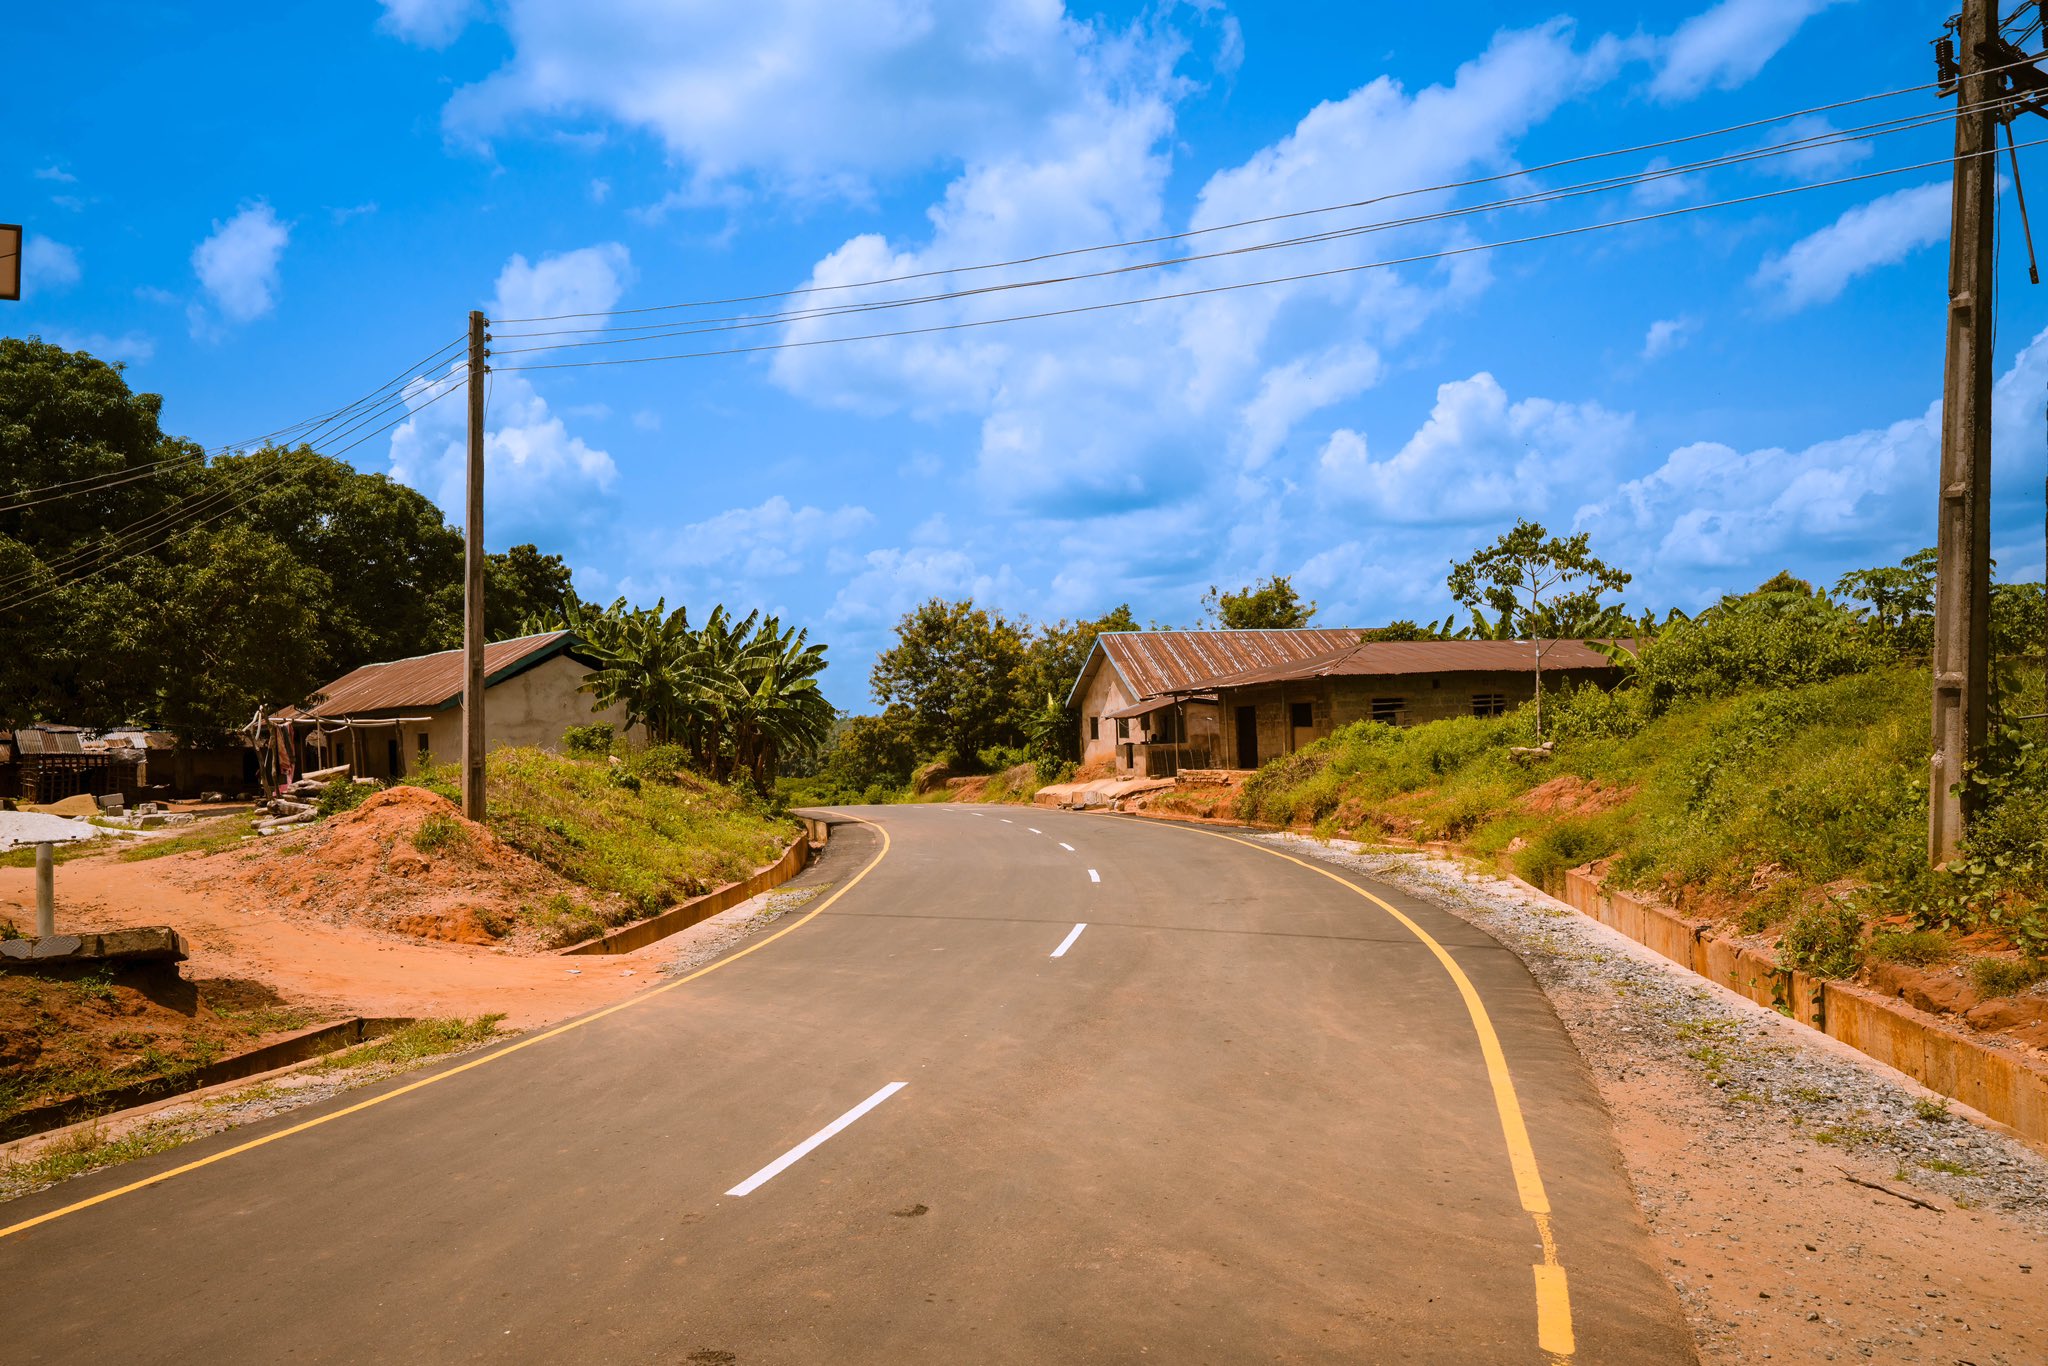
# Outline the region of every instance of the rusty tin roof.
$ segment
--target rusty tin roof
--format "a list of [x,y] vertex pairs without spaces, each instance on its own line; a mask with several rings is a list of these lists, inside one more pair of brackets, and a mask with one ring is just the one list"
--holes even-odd
[[1183,691],[1201,680],[1220,674],[1292,662],[1355,643],[1359,629],[1280,629],[1108,632],[1100,635],[1068,698],[1071,705],[1102,656],[1114,668],[1135,700],[1171,691]]
[[[1195,681],[1202,688],[1234,688],[1314,678],[1349,676],[1381,676],[1518,671],[1535,667],[1534,641],[1442,640],[1402,642],[1361,642],[1309,658],[1229,673]],[[1607,657],[1579,640],[1554,640],[1545,644],[1543,663],[1545,670],[1613,670],[1617,668]]]
[[[278,717],[306,716],[327,718],[406,709],[439,710],[459,703],[463,687],[463,652],[459,649],[363,666],[321,688],[321,700],[307,708],[288,707],[277,710]],[[484,669],[487,688],[561,653],[574,653],[579,642],[571,632],[558,631],[487,644],[484,650]]]

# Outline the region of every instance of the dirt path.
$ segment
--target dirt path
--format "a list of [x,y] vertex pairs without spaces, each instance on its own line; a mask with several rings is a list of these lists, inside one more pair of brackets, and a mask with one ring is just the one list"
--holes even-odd
[[[181,854],[137,863],[98,857],[70,861],[57,870],[59,932],[170,924],[187,939],[192,955],[182,974],[188,979],[231,978],[258,980],[289,1002],[342,1014],[469,1017],[502,1011],[509,1029],[528,1028],[618,1000],[655,979],[652,969],[632,956],[576,959],[414,939],[344,922],[332,923],[248,897],[226,897],[187,885],[181,874],[202,854]],[[34,897],[33,869],[0,868],[0,915],[32,924]]]
[[1955,1113],[1911,1080],[1817,1033],[1722,990],[1520,883],[1475,873],[1429,855],[1367,852],[1342,840],[1326,846],[1294,836],[1263,837],[1429,894],[1515,948],[1542,982],[1610,1108],[1636,1193],[1707,1362],[1871,1360],[1892,1363],[2037,1363],[2048,1360],[2048,1155]]

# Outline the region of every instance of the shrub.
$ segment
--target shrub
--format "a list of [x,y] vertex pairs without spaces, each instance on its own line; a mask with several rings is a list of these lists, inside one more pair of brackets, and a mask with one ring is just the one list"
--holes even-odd
[[465,847],[469,839],[468,833],[457,819],[447,814],[436,811],[429,814],[423,819],[412,837],[411,843],[420,854],[430,855],[445,850]]
[[1560,742],[1583,739],[1624,739],[1634,736],[1650,721],[1650,695],[1641,688],[1625,687],[1610,691],[1588,682],[1575,688],[1568,686],[1545,700],[1547,731],[1551,738]]
[[1566,871],[1612,852],[1617,843],[1610,823],[1597,819],[1571,819],[1545,829],[1515,857],[1516,874],[1536,886],[1552,891],[1561,888]]
[[1927,965],[1945,961],[1952,957],[1954,950],[1947,936],[1939,931],[1922,929],[1884,931],[1873,935],[1867,946],[1868,956],[1884,961],[1916,965]]
[[569,756],[585,758],[602,758],[610,753],[614,736],[613,728],[608,722],[567,727],[563,736],[564,747]]
[[1976,958],[1970,965],[1971,978],[1979,994],[1986,996],[2006,996],[2015,994],[2048,977],[2048,962],[2038,958],[2012,959],[1986,956]]
[[1778,944],[1778,956],[1781,967],[1826,978],[1843,978],[1853,975],[1860,963],[1862,952],[1861,936],[1863,925],[1861,916],[1851,908],[1840,904],[1830,904],[1807,910],[1793,919],[1785,929]]
[[690,751],[680,744],[658,744],[648,746],[626,760],[620,767],[628,776],[643,782],[652,782],[673,786],[683,781],[684,775],[692,772]]
[[1033,762],[1033,753],[1025,746],[992,745],[976,752],[977,771],[982,773],[999,774],[1023,764]]
[[344,779],[329,783],[316,799],[314,804],[319,815],[323,818],[353,809],[382,788],[380,783],[368,780],[360,781]]
[[1792,687],[1876,669],[1889,662],[1886,652],[1871,640],[1854,613],[1824,597],[1790,588],[1727,598],[1690,621],[1676,622],[1662,629],[1642,652],[1640,674],[1642,685],[1657,704],[1684,697],[1721,697],[1747,687]]

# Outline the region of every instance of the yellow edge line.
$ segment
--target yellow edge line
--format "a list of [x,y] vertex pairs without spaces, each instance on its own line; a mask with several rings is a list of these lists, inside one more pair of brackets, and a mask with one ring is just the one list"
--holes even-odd
[[675,990],[749,955],[808,923],[856,886],[890,852],[891,842],[887,830],[878,823],[834,811],[826,812],[869,825],[881,835],[882,846],[871,861],[829,897],[798,920],[744,948],[671,982],[516,1042],[508,1046],[391,1091],[38,1216],[0,1229],[0,1239],[12,1236],[41,1225],[369,1109],[504,1058]]
[[1542,1249],[1542,1263],[1534,1267],[1540,1350],[1558,1359],[1574,1354],[1575,1344],[1565,1270],[1560,1262],[1550,1224],[1551,1209],[1499,1037],[1473,983],[1445,948],[1414,920],[1387,901],[1333,871],[1261,844],[1219,832],[1175,824],[1176,829],[1226,840],[1284,860],[1329,879],[1371,902],[1406,928],[1432,953],[1453,981],[1464,1002],[1480,1044],[1522,1208],[1532,1217]]

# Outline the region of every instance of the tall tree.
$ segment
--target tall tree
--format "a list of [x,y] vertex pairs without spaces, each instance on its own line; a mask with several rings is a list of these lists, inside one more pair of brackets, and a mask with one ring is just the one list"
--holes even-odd
[[496,641],[522,634],[522,624],[530,619],[557,616],[572,598],[571,571],[560,555],[542,553],[535,544],[512,545],[506,552],[487,554],[485,569],[486,639]]
[[1213,584],[1202,599],[1204,622],[1212,621],[1226,629],[1289,629],[1306,627],[1317,611],[1317,603],[1303,601],[1287,576],[1276,575],[1262,584],[1248,585],[1234,592],[1222,592]]
[[1128,604],[1122,604],[1097,619],[1060,620],[1041,625],[1027,637],[1025,664],[1019,679],[1016,704],[1018,726],[1029,738],[1033,748],[1052,758],[1078,758],[1079,712],[1064,704],[1098,637],[1105,632],[1134,631],[1141,629]]
[[869,678],[874,697],[887,708],[901,707],[906,714],[913,745],[923,758],[949,754],[957,761],[970,764],[985,747],[1019,744],[1024,737],[1018,707],[1020,676],[1027,656],[1023,631],[1017,623],[966,601],[931,599],[905,616],[896,626],[897,643],[878,657]]
[[1632,577],[1591,555],[1588,533],[1554,538],[1539,524],[1523,519],[1491,545],[1452,565],[1447,582],[1453,597],[1472,612],[1476,628],[1486,628],[1482,607],[1495,613],[1494,627],[1502,637],[1531,641],[1535,679],[1535,732],[1540,743],[1542,734],[1542,660],[1557,637],[1587,633],[1610,615],[1599,601],[1604,594],[1621,592]]

